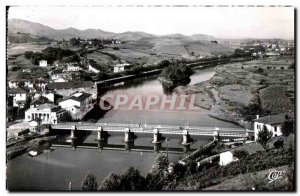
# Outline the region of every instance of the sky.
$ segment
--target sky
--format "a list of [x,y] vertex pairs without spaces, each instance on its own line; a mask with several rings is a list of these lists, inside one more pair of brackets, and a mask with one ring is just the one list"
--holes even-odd
[[294,7],[164,7],[130,7],[124,6],[120,7],[116,6],[66,6],[54,7],[32,6],[20,6],[18,7],[11,7],[8,14],[9,19],[15,18],[22,19],[43,24],[51,27],[55,29],[63,29],[71,27],[79,29],[98,29],[118,33],[129,31],[141,31],[157,35],[161,35],[178,33],[186,35],[199,34],[205,34],[214,36],[218,38],[231,38],[235,39],[242,38],[271,38],[294,39]]

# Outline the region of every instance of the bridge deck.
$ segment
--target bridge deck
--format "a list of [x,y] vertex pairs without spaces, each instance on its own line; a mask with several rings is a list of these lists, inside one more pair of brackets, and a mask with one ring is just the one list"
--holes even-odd
[[214,136],[214,132],[218,130],[219,136],[226,137],[245,137],[246,130],[242,128],[223,128],[207,127],[187,126],[179,127],[181,126],[167,125],[147,125],[147,126],[139,124],[133,124],[111,123],[75,123],[69,122],[71,123],[60,123],[55,125],[51,125],[52,129],[65,130],[72,130],[76,125],[76,129],[82,131],[90,131],[95,132],[99,131],[99,127],[101,127],[103,131],[110,132],[126,132],[126,128],[130,128],[130,132],[137,133],[154,134],[154,129],[158,130],[160,134],[182,135],[184,130],[188,130],[189,135],[210,136]]

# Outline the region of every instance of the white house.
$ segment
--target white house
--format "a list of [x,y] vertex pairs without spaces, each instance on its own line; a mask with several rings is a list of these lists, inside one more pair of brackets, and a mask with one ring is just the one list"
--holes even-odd
[[273,133],[273,137],[280,136],[282,135],[282,131],[281,130],[282,126],[286,119],[287,115],[288,114],[283,113],[279,113],[281,114],[271,115],[259,118],[258,114],[257,117],[258,118],[254,120],[254,130],[255,142],[258,138],[258,132],[262,130],[263,130],[264,124],[267,128],[267,129]]
[[99,73],[99,69],[98,71],[97,69],[93,67],[89,64],[88,69],[90,71],[94,72],[95,73]]
[[125,70],[125,67],[129,67],[131,65],[128,63],[121,63],[123,64],[119,64],[113,65],[114,69],[114,73],[121,72]]
[[220,158],[219,165],[224,166],[233,162],[238,161],[240,160],[236,157],[234,155],[236,151],[244,151],[248,153],[248,155],[252,155],[258,153],[256,152],[264,151],[266,151],[265,150],[262,145],[257,142],[253,142],[246,144],[242,146],[220,153]]
[[78,66],[76,66],[69,64],[67,66],[67,71],[70,72],[80,71],[82,69]]
[[42,67],[47,67],[47,61],[46,60],[42,60],[40,61],[39,62],[39,66]]
[[66,111],[59,106],[53,104],[45,103],[46,104],[42,104],[37,107],[32,107],[25,111],[25,122],[29,122],[33,120],[36,120],[34,121],[40,120],[41,122],[41,124],[57,124],[61,119],[65,117],[66,113]]
[[59,105],[69,113],[73,120],[74,119],[82,119],[88,111],[89,112],[92,108],[92,94],[81,92],[77,92],[68,98],[60,102]]
[[8,93],[9,97],[12,97],[13,107],[17,107],[24,108],[28,98],[27,94],[29,94],[26,91],[20,88],[10,88],[9,90],[8,88]]

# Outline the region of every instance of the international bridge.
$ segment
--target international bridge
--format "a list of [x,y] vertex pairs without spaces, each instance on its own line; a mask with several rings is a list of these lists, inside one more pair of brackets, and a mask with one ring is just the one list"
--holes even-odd
[[59,123],[51,126],[52,129],[58,130],[70,130],[70,139],[75,139],[77,134],[78,133],[84,131],[97,132],[97,140],[103,140],[106,133],[115,132],[124,133],[124,142],[126,143],[133,142],[135,134],[150,134],[153,138],[152,143],[160,143],[164,140],[162,136],[174,135],[178,135],[182,136],[182,145],[189,145],[191,142],[191,137],[196,136],[211,136],[215,140],[231,140],[235,141],[240,140],[246,140],[252,132],[242,128],[233,128],[211,127],[186,126],[162,125],[151,125],[133,124],[111,123],[93,123],[70,122],[66,123]]

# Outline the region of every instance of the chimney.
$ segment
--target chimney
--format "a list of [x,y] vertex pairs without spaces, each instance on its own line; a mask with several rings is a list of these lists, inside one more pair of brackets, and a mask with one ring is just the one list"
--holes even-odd
[[259,119],[259,115],[256,115],[256,119]]

